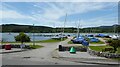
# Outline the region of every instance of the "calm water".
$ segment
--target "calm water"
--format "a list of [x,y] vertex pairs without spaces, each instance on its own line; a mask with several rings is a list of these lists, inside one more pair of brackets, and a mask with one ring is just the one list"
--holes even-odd
[[[20,33],[0,33],[1,37],[0,35],[0,41],[4,40],[2,41],[6,42],[15,42],[14,36],[16,36]],[[59,35],[61,33],[34,33],[35,37],[34,35],[35,41],[45,40],[50,39],[53,37],[51,36],[41,36],[44,35]],[[33,34],[31,33],[25,33],[29,36],[30,36],[31,41],[33,41]],[[78,34],[74,33],[65,33],[65,35],[76,36]],[[103,34],[113,35],[113,33],[105,33]],[[89,33],[80,33],[81,35],[85,35]],[[95,35],[99,33],[91,33],[89,34],[94,34]]]

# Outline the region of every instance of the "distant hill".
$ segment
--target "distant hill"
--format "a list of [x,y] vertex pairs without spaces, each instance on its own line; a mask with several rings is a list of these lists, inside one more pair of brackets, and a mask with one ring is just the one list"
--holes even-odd
[[24,25],[10,24],[4,24],[4,25],[0,25],[1,26],[2,26],[2,32],[43,32],[41,33],[46,32],[48,33],[49,31],[50,33],[52,28],[51,27],[41,26],[34,26],[34,27],[31,25]]
[[[25,25],[11,24],[2,24],[4,25],[0,25],[1,28],[2,26],[2,32],[24,32],[28,33],[29,32],[44,33],[58,33],[62,32],[63,28],[58,27],[56,28],[49,27],[45,26],[34,26],[34,27],[31,25]],[[89,32],[94,33],[107,33],[114,32],[114,27],[116,27],[116,32],[120,32],[120,25],[114,25],[112,26],[107,26],[93,27],[86,28],[80,29],[80,32],[83,33],[91,33]],[[77,28],[72,27],[68,27],[63,30],[67,33],[76,33],[77,32]]]

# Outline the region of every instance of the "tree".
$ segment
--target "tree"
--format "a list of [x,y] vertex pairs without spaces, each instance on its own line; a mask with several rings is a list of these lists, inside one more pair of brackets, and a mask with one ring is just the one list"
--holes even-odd
[[20,33],[18,34],[20,35],[15,36],[15,40],[18,41],[20,41],[23,45],[23,42],[30,42],[30,37],[29,36],[22,32]]
[[115,52],[116,50],[117,52],[117,48],[120,47],[120,40],[112,40],[112,41],[109,45],[113,47]]

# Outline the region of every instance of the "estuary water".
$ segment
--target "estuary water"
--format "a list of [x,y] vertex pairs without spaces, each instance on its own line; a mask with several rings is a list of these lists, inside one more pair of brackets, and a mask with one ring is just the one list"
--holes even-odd
[[[50,39],[55,35],[60,35],[62,33],[33,33],[35,34],[31,33],[25,33],[29,36],[30,36],[31,41],[33,41],[33,38],[34,36],[34,40],[37,41],[46,40]],[[14,37],[18,35],[20,33],[0,33],[0,41],[7,42],[15,42],[15,41]],[[68,36],[66,35],[75,36],[78,34],[74,33],[64,33],[64,35]],[[100,34],[98,33],[80,33],[80,35],[81,35],[94,34],[92,35]],[[113,35],[115,33],[101,33],[104,34]]]

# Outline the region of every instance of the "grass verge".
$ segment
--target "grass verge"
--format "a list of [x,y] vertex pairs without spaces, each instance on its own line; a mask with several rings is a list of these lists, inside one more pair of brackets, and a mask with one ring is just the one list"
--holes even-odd
[[[55,38],[46,40],[39,41],[35,41],[35,43],[49,43],[56,42],[60,42],[61,40],[61,38]],[[1,42],[1,44],[5,44],[9,43],[14,44],[21,44],[21,42]],[[63,38],[62,41],[66,40],[68,38]],[[32,41],[30,42],[23,42],[26,43],[34,43]]]
[[[53,38],[48,40],[36,41],[42,43],[47,43],[56,42],[60,42],[61,40],[61,38]],[[62,41],[66,40],[68,38],[63,38]]]
[[115,60],[120,61],[120,58],[112,58],[112,60]]
[[41,48],[44,46],[38,45],[30,45],[31,50],[32,49],[36,49]]
[[75,44],[71,41],[69,41],[68,44]]
[[98,42],[90,42],[90,44],[106,44],[104,42],[100,41]]
[[[89,46],[90,49],[97,51],[101,51],[105,49],[106,48],[114,48],[111,46]],[[116,52],[114,53],[120,54],[120,47],[118,47]]]
[[101,51],[106,48],[114,48],[110,46],[89,46],[90,49],[97,51]]
[[48,40],[36,41],[42,43],[47,43],[56,42],[60,42],[62,40],[58,39],[50,39]]

